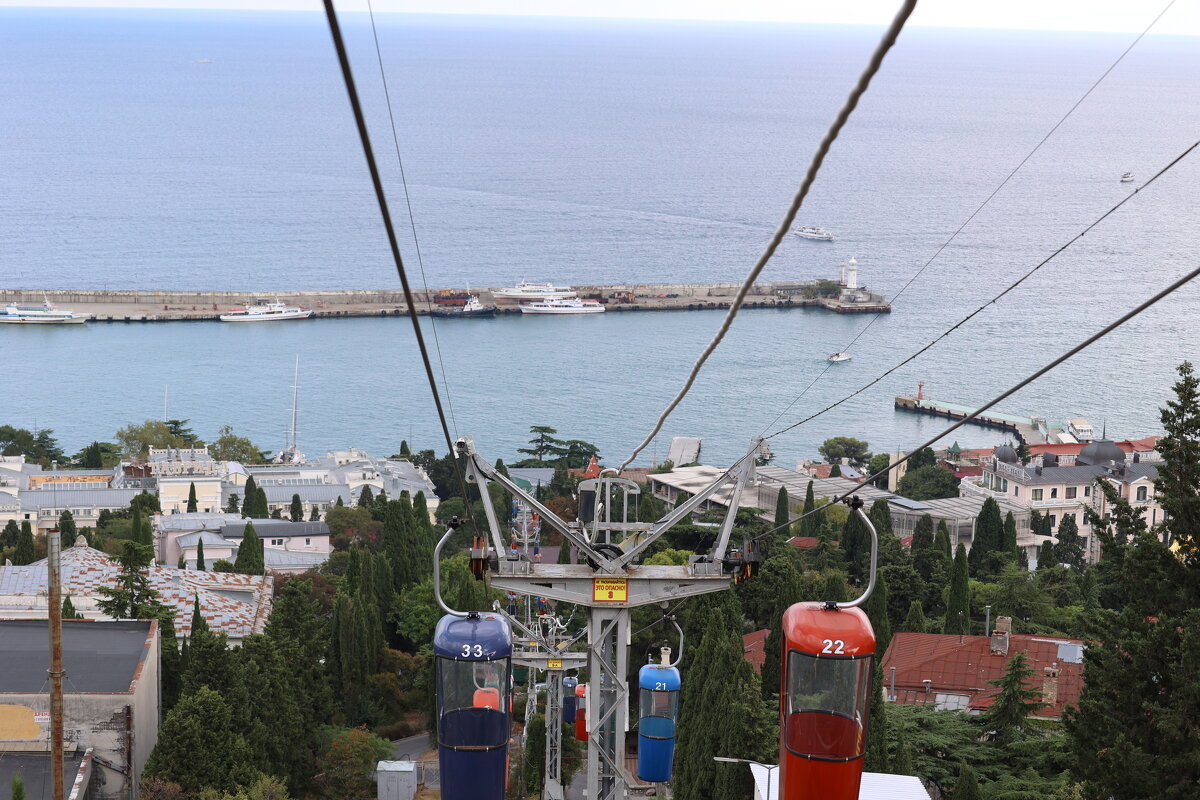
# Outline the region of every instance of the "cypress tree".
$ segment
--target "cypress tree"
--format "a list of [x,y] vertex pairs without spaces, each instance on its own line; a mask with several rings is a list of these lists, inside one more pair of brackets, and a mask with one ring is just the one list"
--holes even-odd
[[257,518],[267,518],[271,516],[267,499],[265,489],[257,486],[255,494],[256,498],[255,507],[256,513],[254,516]]
[[206,686],[200,686],[193,692],[183,697],[166,716],[156,744],[145,766],[144,773],[147,777],[169,780],[194,790],[209,788],[224,792],[233,792],[239,784],[249,783],[253,773],[246,759],[247,747],[244,738],[235,731],[232,711],[222,696]]
[[374,494],[370,485],[364,484],[361,488],[357,504],[359,508],[371,509],[374,504]]
[[1004,551],[1004,525],[1000,514],[999,507],[994,498],[988,497],[984,502],[975,522],[973,539],[968,561],[971,576],[980,577],[990,572],[991,565],[990,554]]
[[26,792],[24,782],[20,773],[16,772],[11,781],[11,796],[12,800],[26,800]]
[[900,775],[914,775],[913,748],[908,742],[903,729],[897,732],[896,745],[896,752],[890,763],[890,773]]
[[205,618],[201,612],[198,595],[194,595],[193,613],[191,618],[190,631],[193,636],[199,632],[209,633],[209,627]]
[[164,713],[169,712],[178,700],[182,679],[182,661],[174,625],[174,618],[172,614],[168,614],[159,619],[160,645],[160,682],[161,700]]
[[830,478],[837,477],[841,477],[842,475],[839,463],[834,463],[831,468],[829,475]]
[[335,505],[337,507],[344,507],[344,504],[343,499],[341,495],[339,495],[336,500]]
[[1006,513],[1004,520],[1004,538],[1003,547],[1004,551],[1018,556],[1017,535],[1017,530],[1014,514],[1010,511]]
[[810,479],[807,486],[802,513],[800,535],[807,537],[816,537],[818,534],[818,527],[820,523],[816,516],[811,514],[815,508],[814,486],[814,482]]
[[1058,527],[1058,542],[1054,549],[1054,556],[1057,563],[1066,564],[1078,573],[1082,573],[1086,567],[1085,562],[1083,542],[1078,533],[1078,527],[1075,521],[1074,514],[1066,514]]
[[303,511],[303,505],[299,494],[294,492],[290,506],[290,520],[293,522],[301,522],[304,520]]
[[875,589],[862,607],[869,619],[876,638],[878,653],[885,653],[891,638],[891,627],[888,615],[888,590],[886,580],[882,574],[877,574]]
[[951,545],[947,526],[944,520],[940,520],[937,527],[937,532],[935,538],[935,549],[940,550],[948,563],[954,556]]
[[[863,765],[864,770],[879,773],[889,773],[887,712],[883,696],[883,678],[880,658],[874,658],[872,662],[872,690],[871,703],[868,716],[868,725],[866,749]],[[882,646],[877,652],[884,652]]]
[[18,566],[25,565],[33,563],[36,559],[36,555],[32,531],[31,527],[28,520],[22,520],[21,526],[14,553],[12,559],[13,565]]
[[69,595],[67,595],[63,600],[61,610],[61,615],[62,619],[81,619],[84,617],[76,611]]
[[871,543],[869,532],[856,513],[851,512],[843,527],[841,537],[841,547],[846,559],[848,576],[852,582],[860,582],[865,581],[869,567],[869,563]]
[[72,513],[69,509],[65,509],[60,516],[58,524],[59,532],[63,548],[67,548],[73,545],[78,534],[75,522]]
[[951,580],[943,631],[948,634],[968,634],[970,627],[970,595],[967,554],[964,545],[960,542],[957,547],[951,573]]
[[312,522],[319,521],[320,517],[318,507],[316,503],[313,503],[311,507],[311,512],[309,517],[309,521]]
[[226,513],[234,514],[240,512],[239,497],[238,493],[230,493],[228,501],[225,510]]
[[789,499],[786,487],[781,487],[778,493],[773,528],[777,529],[773,535],[777,540],[783,541],[790,537],[790,508]]
[[411,454],[407,440],[402,440],[400,450],[400,455],[403,457],[410,457]]
[[183,570],[186,569],[186,561],[185,554],[181,553],[177,562],[177,569]]
[[0,535],[0,548],[14,547],[18,542],[20,534],[20,529],[15,519],[9,519]]
[[846,583],[842,574],[835,572],[831,572],[827,577],[821,591],[821,600],[826,601],[844,602],[849,600]]
[[257,495],[257,485],[252,474],[247,479],[244,489],[244,497],[241,509],[241,513],[243,517],[252,517],[256,509]]
[[913,600],[910,604],[909,610],[902,627],[903,631],[922,633],[927,632],[928,624],[923,612],[923,608],[920,600]]
[[262,541],[257,535],[252,522],[247,521],[245,528],[243,538],[238,550],[234,565],[235,572],[250,575],[261,575],[265,574],[263,547]]
[[780,687],[782,664],[782,611],[778,610],[773,616],[769,627],[770,631],[764,645],[764,660],[761,676],[761,684],[764,701],[771,703],[776,703]]
[[923,579],[927,582],[934,578],[935,563],[944,559],[939,549],[935,547],[933,521],[931,515],[925,514],[920,517],[914,527],[911,548],[914,567]]
[[193,513],[197,512],[197,499],[195,483],[191,481],[190,486],[186,509],[186,513]]
[[959,775],[952,796],[952,800],[982,800],[977,778],[975,771],[964,761],[960,761]]
[[196,561],[196,569],[200,571],[206,571],[206,567],[204,553],[203,540],[202,538],[197,540]]

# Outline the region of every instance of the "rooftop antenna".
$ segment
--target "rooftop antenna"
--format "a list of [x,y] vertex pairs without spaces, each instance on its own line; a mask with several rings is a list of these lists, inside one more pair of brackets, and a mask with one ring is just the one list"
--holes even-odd
[[295,361],[295,368],[293,384],[293,396],[290,427],[287,432],[285,447],[276,457],[276,461],[280,463],[302,463],[305,459],[298,449],[298,435],[297,431],[298,417],[298,391],[299,387],[298,372],[299,358],[297,353]]

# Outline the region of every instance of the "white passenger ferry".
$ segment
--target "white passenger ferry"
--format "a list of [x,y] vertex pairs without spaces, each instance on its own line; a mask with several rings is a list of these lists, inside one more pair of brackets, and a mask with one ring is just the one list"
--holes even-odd
[[500,303],[535,301],[557,299],[570,299],[576,297],[576,293],[571,287],[559,286],[547,283],[534,283],[522,281],[514,287],[503,288],[493,292],[494,299]]
[[824,241],[834,241],[834,236],[831,232],[821,227],[815,226],[799,226],[793,230],[794,235],[806,239]]
[[605,307],[597,301],[593,300],[565,299],[549,299],[531,303],[521,304],[520,309],[523,314],[580,314],[601,313],[605,312]]
[[312,310],[288,305],[278,301],[270,303],[245,306],[242,310],[220,315],[220,320],[226,322],[250,322],[303,319],[309,318],[312,314]]
[[0,323],[19,324],[81,324],[90,319],[90,315],[76,314],[68,310],[62,310],[55,307],[46,300],[42,304],[34,305],[8,304],[5,308],[4,313],[0,315]]

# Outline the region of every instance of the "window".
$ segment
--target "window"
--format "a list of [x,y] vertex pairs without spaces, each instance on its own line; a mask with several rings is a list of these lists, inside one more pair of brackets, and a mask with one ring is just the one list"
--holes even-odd
[[1086,497],[1090,497],[1091,495],[1091,486],[1089,485],[1084,487],[1084,496]]
[[277,538],[275,539],[271,539],[270,544],[273,546],[283,546],[285,540],[281,538]]
[[1021,488],[1017,485],[1014,485],[1014,496],[1019,496],[1019,488]]
[[307,546],[311,546],[312,542],[312,538],[306,538],[305,541],[305,545]]
[[787,747],[793,753],[813,759],[843,761],[861,757],[864,751],[866,719],[870,693],[871,657],[853,658],[819,658],[793,650],[788,653],[787,700],[784,740]]
[[1136,498],[1138,502],[1143,502],[1147,501],[1148,490],[1147,486],[1144,485],[1137,488]]
[[1053,487],[1050,491],[1050,498],[1055,500],[1058,496],[1058,487]]
[[1077,496],[1077,487],[1067,487],[1065,490],[1065,499],[1075,499]]
[[1049,524],[1051,530],[1057,526],[1057,520],[1056,515],[1052,514],[1048,516]]
[[1031,490],[1031,499],[1034,501],[1041,501],[1043,498],[1043,491],[1045,490],[1039,488]]

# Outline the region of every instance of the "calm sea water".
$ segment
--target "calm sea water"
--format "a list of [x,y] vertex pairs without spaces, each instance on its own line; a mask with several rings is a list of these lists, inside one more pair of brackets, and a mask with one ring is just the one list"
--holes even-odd
[[[880,34],[858,27],[383,16],[378,29],[428,285],[505,285],[521,278],[583,283],[729,281],[744,276],[779,220],[816,144]],[[382,288],[397,284],[329,38],[320,14],[0,9],[0,284],[6,287],[258,290]],[[826,163],[799,219],[837,232],[835,244],[788,240],[764,275],[767,280],[834,276],[839,261],[855,255],[868,286],[891,296],[905,283],[1134,37],[1128,35],[914,30],[906,31]],[[293,358],[301,355],[301,445],[311,453],[351,445],[391,453],[402,438],[432,446],[438,430],[406,321],[388,319],[239,327],[212,324],[90,325],[81,330],[0,329],[5,380],[0,422],[53,428],[71,450],[130,421],[160,416],[167,385],[172,416],[189,418],[203,437],[227,423],[268,447],[279,445],[288,419]],[[1200,50],[1192,37],[1150,36],[1139,45],[872,330],[784,419],[791,422],[862,385],[1061,245],[1134,187],[1116,180],[1127,169],[1146,179],[1195,140],[1200,124]],[[1193,155],[1025,284],[927,355],[823,418],[774,441],[783,464],[811,454],[828,435],[856,434],[877,449],[908,448],[944,423],[893,413],[891,399],[925,379],[927,395],[967,404],[986,400],[1195,264],[1199,158]],[[443,322],[437,328],[457,425],[491,457],[510,459],[532,423],[597,442],[610,460],[622,458],[646,433],[722,315],[699,312]],[[706,461],[727,461],[768,424],[867,321],[820,312],[746,311],[664,434],[703,436]],[[1190,287],[1002,406],[1008,412],[1088,417],[1120,437],[1153,432],[1177,362],[1197,356],[1197,287]],[[365,18],[350,16],[346,34],[398,223],[407,219],[373,43]],[[962,444],[993,444],[999,434],[976,430],[955,435]],[[410,232],[401,246],[414,273],[418,262]]]

